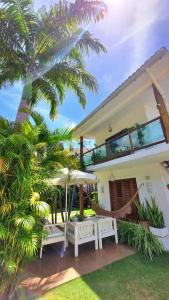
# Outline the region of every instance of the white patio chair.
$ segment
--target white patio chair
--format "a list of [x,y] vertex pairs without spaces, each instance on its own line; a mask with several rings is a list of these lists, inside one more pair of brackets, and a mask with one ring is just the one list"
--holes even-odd
[[77,257],[78,255],[78,247],[79,245],[93,241],[95,241],[95,250],[98,250],[98,243],[97,226],[97,222],[90,220],[89,221],[77,222],[68,222],[67,225],[67,240],[74,245],[74,256]]
[[53,224],[49,222],[45,226],[44,224],[43,229],[46,233],[46,235],[42,240],[40,251],[40,258],[42,258],[43,245],[44,246],[50,244],[61,242],[64,242],[64,252],[65,250],[67,245],[66,236],[66,223],[61,223]]
[[107,237],[114,236],[115,236],[115,243],[118,244],[118,240],[117,229],[116,220],[115,218],[107,217],[101,217],[97,219],[98,233],[99,245],[99,249],[102,249],[102,239]]

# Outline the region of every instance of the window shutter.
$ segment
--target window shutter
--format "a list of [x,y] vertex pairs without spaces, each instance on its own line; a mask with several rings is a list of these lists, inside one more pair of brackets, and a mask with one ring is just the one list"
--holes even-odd
[[[119,209],[125,205],[131,198],[135,193],[137,190],[136,178],[130,178],[128,179],[118,180],[111,182],[109,182],[110,200],[111,206],[112,211],[115,210]],[[133,203],[132,208],[132,218],[137,218],[137,214],[135,205]]]

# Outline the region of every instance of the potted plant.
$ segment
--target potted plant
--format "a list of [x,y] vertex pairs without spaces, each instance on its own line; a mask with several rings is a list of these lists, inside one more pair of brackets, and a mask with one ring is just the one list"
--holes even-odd
[[141,225],[146,228],[150,227],[149,226],[147,212],[147,208],[145,204],[143,203],[142,205],[140,202],[136,202],[135,204],[136,206],[139,219],[139,221],[140,225]]
[[163,214],[158,207],[155,200],[155,197],[151,197],[151,203],[147,203],[149,202],[146,200],[147,208],[147,215],[150,227],[149,228],[151,233],[152,233],[156,236],[160,237],[164,237],[168,235],[168,229],[169,228],[165,227]]
[[75,222],[83,222],[85,218],[85,216],[81,214],[77,213],[74,217],[70,218],[70,221]]
[[98,152],[93,153],[91,159],[92,161],[97,163],[98,162],[103,159],[103,157],[101,153],[101,151],[96,151]]

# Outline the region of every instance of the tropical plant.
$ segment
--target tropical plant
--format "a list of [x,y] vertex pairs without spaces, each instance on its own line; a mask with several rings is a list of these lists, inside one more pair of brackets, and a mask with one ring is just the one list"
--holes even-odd
[[156,205],[156,201],[155,197],[152,196],[151,198],[151,202],[148,202],[146,199],[147,209],[147,218],[149,222],[150,226],[157,228],[163,228],[165,227],[163,214],[158,207],[157,203]]
[[74,217],[73,219],[75,219],[76,218],[78,222],[83,222],[84,220],[84,216],[85,218],[84,214],[77,213]]
[[145,132],[146,127],[145,126],[143,127],[140,128],[140,126],[137,130],[137,135],[138,141],[141,147],[142,146],[145,144],[144,138],[145,136],[144,130]]
[[40,199],[39,190],[43,189],[42,180],[36,171],[38,171],[37,167],[33,167],[35,161],[32,144],[21,134],[15,133],[10,136],[4,137],[1,136],[0,143],[0,155],[3,160],[3,166],[0,175],[0,254],[0,291],[2,299],[8,299],[8,295],[14,291],[18,279],[17,275],[20,268],[26,260],[35,255],[42,236],[42,232],[40,224],[40,218],[48,216],[49,210],[48,205]]
[[[27,137],[30,136],[32,137],[32,141],[36,148],[36,151],[38,156],[38,160],[42,170],[44,170],[45,176],[51,176],[53,172],[55,174],[57,169],[60,169],[65,167],[69,169],[74,169],[79,168],[79,163],[73,152],[68,149],[72,141],[73,137],[73,130],[68,128],[58,128],[53,131],[49,130],[42,116],[36,112],[31,112],[31,116],[35,125],[34,125],[29,121],[19,125],[22,129]],[[64,146],[67,145],[67,147]]]
[[92,154],[91,159],[93,162],[94,163],[99,161],[103,159],[104,157],[102,153],[100,152],[102,151],[97,151],[96,153],[96,151]]
[[[43,199],[46,199],[47,203],[50,205],[51,209],[51,217],[52,223],[57,223],[58,221],[58,213],[61,214],[62,222],[65,222],[65,213],[64,215],[65,209],[65,199],[66,197],[65,192],[65,188],[64,188],[60,186],[54,186],[48,188],[43,195]],[[75,190],[75,186],[69,186],[68,189],[67,193],[68,195],[67,207],[68,215],[68,219],[69,221],[70,217],[72,210],[72,204]]]
[[98,191],[94,191],[92,192],[91,192],[90,196],[92,201],[94,201],[97,205],[99,203],[98,196]]
[[16,119],[18,123],[28,118],[28,110],[24,111],[25,109],[34,107],[40,99],[46,100],[50,106],[50,118],[56,117],[57,107],[64,99],[65,89],[69,89],[74,92],[77,96],[81,105],[85,108],[86,98],[83,88],[84,87],[93,92],[97,92],[97,84],[95,78],[85,70],[84,63],[82,58],[83,54],[89,54],[90,50],[98,54],[105,51],[104,46],[86,30],[80,28],[81,25],[85,26],[91,21],[97,22],[104,17],[105,7],[104,3],[99,0],[78,0],[70,2],[64,0],[59,2],[47,9],[43,6],[37,13],[33,9],[32,0],[1,0],[0,15],[0,88],[9,84],[13,84],[17,81],[23,81],[23,91]]
[[5,119],[0,119],[0,159],[1,163],[0,172],[0,299],[8,299],[9,294],[13,292],[17,284],[18,276],[20,270],[25,262],[36,254],[42,237],[42,233],[41,218],[48,216],[50,209],[48,204],[43,200],[47,187],[44,180],[60,167],[74,165],[73,155],[68,153],[68,150],[64,150],[61,141],[68,140],[72,136],[72,132],[67,131],[59,131],[50,132],[44,122],[42,117],[36,113],[31,114],[35,122],[26,121],[15,126]]
[[140,202],[136,201],[135,203],[137,210],[138,216],[140,221],[147,221],[148,218],[147,213],[147,206],[143,203],[142,205]]
[[118,220],[118,234],[120,242],[123,243],[127,244],[133,247],[139,252],[145,255],[148,255],[152,261],[153,256],[162,254],[163,253],[163,249],[162,245],[158,239],[150,232],[144,227],[140,225],[120,220],[119,222]]

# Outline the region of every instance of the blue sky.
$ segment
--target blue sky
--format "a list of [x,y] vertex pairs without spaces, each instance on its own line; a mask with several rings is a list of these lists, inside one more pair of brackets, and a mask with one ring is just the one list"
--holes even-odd
[[[87,70],[91,72],[97,79],[99,86],[99,91],[97,96],[87,92],[87,103],[85,111],[81,108],[75,96],[70,93],[67,94],[64,104],[59,109],[59,114],[57,119],[53,122],[48,119],[48,106],[43,103],[39,104],[37,110],[45,116],[46,120],[51,128],[71,126],[75,126],[79,122],[97,106],[121,83],[158,49],[163,46],[169,48],[169,0],[105,0],[108,7],[108,12],[104,20],[97,24],[90,24],[89,29],[96,37],[100,39],[107,49],[108,53],[97,56],[91,53],[90,57],[85,59]],[[22,91],[22,86],[18,83],[13,87],[7,88],[0,91],[0,115],[12,120],[14,119]],[[40,7],[43,3],[50,3],[50,1],[34,0],[34,4],[36,9]]]

